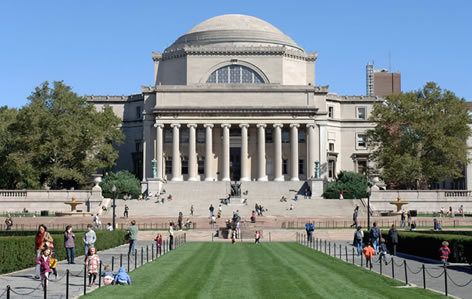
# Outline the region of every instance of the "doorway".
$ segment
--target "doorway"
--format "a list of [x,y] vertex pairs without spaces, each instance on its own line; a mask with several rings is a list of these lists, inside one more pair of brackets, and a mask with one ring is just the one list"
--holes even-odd
[[241,148],[239,147],[231,147],[230,150],[230,176],[232,181],[239,181],[241,177]]

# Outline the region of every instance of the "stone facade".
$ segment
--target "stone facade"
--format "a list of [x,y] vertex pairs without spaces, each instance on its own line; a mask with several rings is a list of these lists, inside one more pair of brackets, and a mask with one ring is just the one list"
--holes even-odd
[[383,100],[377,97],[341,96],[330,93],[327,87],[315,85],[316,53],[307,53],[290,38],[269,23],[253,17],[238,15],[222,15],[203,22],[178,39],[162,53],[153,52],[155,85],[142,88],[142,94],[122,97],[88,97],[99,109],[108,104],[123,120],[122,127],[127,139],[121,146],[117,169],[129,169],[146,181],[293,181],[316,179],[315,165],[319,165],[320,178],[332,178],[339,170],[366,171],[368,152],[362,135],[373,125],[367,119],[374,102]]

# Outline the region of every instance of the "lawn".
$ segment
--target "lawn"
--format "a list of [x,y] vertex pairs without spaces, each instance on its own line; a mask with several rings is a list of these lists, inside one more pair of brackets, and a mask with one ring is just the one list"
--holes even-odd
[[111,286],[102,288],[85,296],[91,298],[237,298],[410,298],[439,298],[443,296],[417,288],[396,288],[400,283],[356,266],[345,263],[295,243],[266,243],[259,245],[248,243],[213,243],[189,243],[153,262],[145,265],[131,273],[133,286]]

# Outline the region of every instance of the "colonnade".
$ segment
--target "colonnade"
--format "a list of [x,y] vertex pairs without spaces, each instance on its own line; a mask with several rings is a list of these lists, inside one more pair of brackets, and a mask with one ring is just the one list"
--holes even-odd
[[[213,129],[217,126],[222,127],[221,172],[221,181],[230,181],[230,127],[239,127],[241,131],[241,181],[251,181],[251,173],[249,161],[249,130],[250,124],[232,124],[228,123],[218,124],[208,123],[202,125],[205,129],[205,147],[204,180],[209,181],[217,180],[212,174],[213,162]],[[263,123],[255,124],[257,131],[257,163],[256,180],[261,181],[268,181],[266,166],[266,127],[272,127],[272,133],[274,158],[273,156],[274,181],[285,181],[283,173],[282,144],[282,129],[284,125],[280,123],[267,124]],[[320,157],[315,157],[317,152],[316,148],[319,144],[316,131],[317,125],[313,123],[304,124],[287,124],[290,128],[290,163],[289,180],[294,181],[299,181],[299,130],[302,125],[302,129],[306,129],[307,144],[306,161],[308,178],[313,177],[314,173],[313,164]],[[183,125],[189,128],[188,159],[188,181],[199,181],[200,177],[198,173],[196,143],[196,134],[197,124],[188,124],[172,123],[168,124],[172,129],[172,181],[182,181],[183,177],[181,171],[180,130]],[[165,177],[163,161],[164,149],[164,123],[155,123],[156,133],[156,141],[155,156],[157,164],[157,180]]]

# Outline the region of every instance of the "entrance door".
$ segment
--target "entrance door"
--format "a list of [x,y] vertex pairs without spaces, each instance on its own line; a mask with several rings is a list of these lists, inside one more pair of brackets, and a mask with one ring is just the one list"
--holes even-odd
[[241,177],[241,148],[239,147],[231,147],[230,150],[230,176],[232,181],[239,181]]

